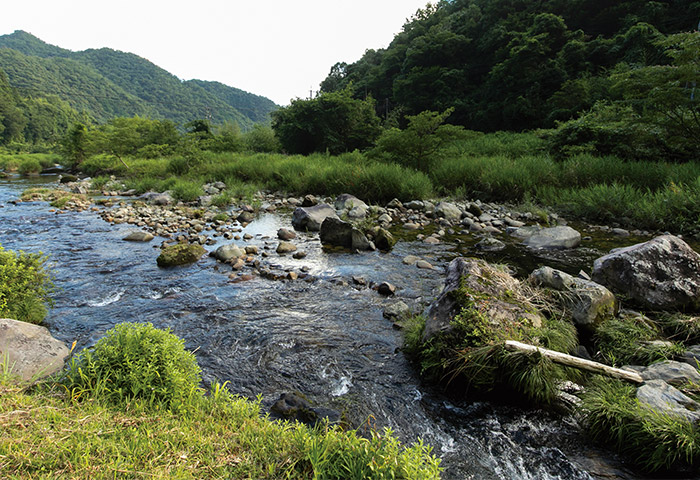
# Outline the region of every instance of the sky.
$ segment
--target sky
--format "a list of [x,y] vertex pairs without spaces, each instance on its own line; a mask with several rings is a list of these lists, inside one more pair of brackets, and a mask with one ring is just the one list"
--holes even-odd
[[408,19],[429,0],[270,0],[266,1],[216,0],[22,0],[4,2],[0,16],[0,36],[22,29],[48,43],[74,51],[106,47],[136,54],[147,59],[183,80],[196,79],[216,81],[266,97],[281,105],[288,105],[291,99],[308,97],[310,90],[317,91],[321,82],[336,62],[355,62],[368,49],[386,48]]

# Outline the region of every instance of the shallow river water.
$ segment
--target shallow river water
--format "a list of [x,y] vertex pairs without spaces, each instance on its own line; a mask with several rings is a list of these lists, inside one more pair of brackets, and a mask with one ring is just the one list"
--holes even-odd
[[[485,402],[449,400],[422,383],[401,350],[402,336],[381,313],[391,301],[370,288],[353,286],[352,276],[363,277],[369,283],[391,282],[398,287],[397,297],[419,310],[438,295],[444,279],[444,266],[457,255],[476,255],[471,239],[459,239],[432,247],[417,241],[400,241],[391,253],[324,253],[316,235],[303,234],[294,242],[309,254],[303,261],[275,255],[275,234],[280,227],[290,227],[290,215],[265,214],[243,229],[254,237],[249,244],[272,248],[269,262],[279,270],[307,268],[312,280],[274,281],[260,278],[232,284],[228,277],[231,269],[208,257],[191,266],[160,270],[156,265],[158,239],[144,245],[121,240],[132,226],[107,224],[94,212],[56,214],[43,202],[12,203],[27,186],[28,180],[0,180],[0,242],[5,249],[49,253],[59,289],[46,323],[54,336],[69,343],[77,341],[79,349],[93,344],[112,326],[121,322],[151,322],[184,338],[187,348],[195,351],[206,381],[227,381],[232,392],[251,397],[261,395],[267,408],[284,392],[301,392],[317,406],[339,412],[355,426],[391,427],[405,443],[422,437],[443,460],[445,479],[552,479],[639,478],[621,467],[616,458],[587,444],[572,419]],[[520,275],[543,263],[576,272],[604,252],[594,248],[579,248],[577,253],[535,257],[515,245],[487,259],[515,264]],[[420,255],[437,267],[426,271],[402,264],[403,256]],[[43,184],[55,180],[50,176],[30,181]]]

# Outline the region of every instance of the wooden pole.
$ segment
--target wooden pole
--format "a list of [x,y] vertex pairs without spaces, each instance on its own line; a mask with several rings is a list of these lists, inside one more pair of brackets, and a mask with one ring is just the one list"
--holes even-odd
[[616,368],[596,362],[555,351],[511,340],[505,341],[505,348],[510,351],[530,353],[538,353],[556,363],[571,367],[588,371],[638,384],[645,382],[640,374],[634,371]]

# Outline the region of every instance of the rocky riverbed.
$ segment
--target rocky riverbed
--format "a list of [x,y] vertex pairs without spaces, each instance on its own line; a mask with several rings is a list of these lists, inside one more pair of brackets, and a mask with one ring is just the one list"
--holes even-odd
[[[8,248],[39,248],[52,253],[59,269],[58,282],[65,285],[48,322],[53,334],[69,343],[77,339],[79,347],[92,344],[108,327],[119,321],[152,321],[158,326],[173,328],[197,354],[207,379],[229,380],[232,390],[250,396],[261,394],[270,408],[288,392],[302,393],[321,415],[342,416],[357,426],[371,418],[375,425],[395,427],[405,441],[420,435],[436,447],[445,460],[446,478],[609,478],[635,478],[609,456],[584,443],[573,421],[494,405],[448,400],[421,383],[401,352],[401,333],[391,326],[405,311],[422,312],[440,294],[448,263],[457,256],[477,256],[496,263],[508,263],[520,279],[545,264],[577,277],[581,271],[590,272],[594,261],[612,246],[629,245],[652,239],[650,233],[568,223],[555,215],[481,202],[391,202],[382,206],[367,205],[359,199],[300,197],[268,192],[224,209],[210,205],[208,198],[227,188],[222,184],[206,185],[207,195],[192,205],[177,204],[169,195],[157,193],[138,197],[119,189],[90,193],[87,181],[61,185],[77,195],[97,193],[94,197],[77,197],[53,208],[35,202],[17,203],[6,194],[4,214],[20,218],[0,232],[0,241]],[[181,243],[202,245],[211,255],[188,267],[158,268],[155,260],[161,248]],[[308,225],[294,227],[297,209],[311,210],[321,206],[345,232],[323,237],[342,239],[322,242],[321,233]]]

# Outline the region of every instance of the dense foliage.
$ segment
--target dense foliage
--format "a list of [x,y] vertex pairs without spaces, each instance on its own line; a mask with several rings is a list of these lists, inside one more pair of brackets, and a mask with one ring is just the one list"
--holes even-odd
[[412,116],[426,110],[443,111],[451,107],[456,108],[450,122],[481,130],[519,130],[553,126],[556,120],[566,120],[591,107],[599,99],[612,97],[607,73],[621,63],[633,68],[668,64],[669,59],[657,42],[660,36],[696,29],[700,13],[700,2],[687,0],[602,2],[598,0],[548,0],[537,2],[522,0],[443,0],[418,11],[386,49],[368,50],[361,59],[351,64],[337,63],[321,85],[324,92],[336,91],[352,83],[358,96],[373,95],[384,113],[388,105]]
[[184,82],[148,61],[133,54],[116,51],[107,48],[74,52],[49,45],[23,31],[17,31],[13,34],[0,36],[0,67],[7,75],[9,82],[23,97],[60,99],[59,105],[71,108],[100,123],[108,121],[118,116],[132,116],[136,115],[169,120],[182,124],[197,118],[210,118],[214,123],[235,122],[246,131],[256,123],[269,122],[269,113],[277,107],[271,100],[218,83],[195,80]]
[[41,323],[46,315],[46,305],[51,302],[50,294],[53,288],[50,274],[46,267],[47,257],[41,254],[7,251],[0,246],[0,316],[37,324]]
[[373,145],[380,132],[380,121],[375,112],[373,99],[360,100],[352,98],[352,88],[349,86],[342,90],[322,94],[312,99],[297,99],[292,101],[291,105],[273,112],[273,128],[285,151],[295,154],[305,154],[327,151],[333,155],[358,149],[365,149]]

